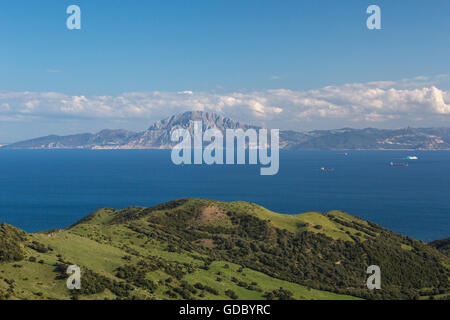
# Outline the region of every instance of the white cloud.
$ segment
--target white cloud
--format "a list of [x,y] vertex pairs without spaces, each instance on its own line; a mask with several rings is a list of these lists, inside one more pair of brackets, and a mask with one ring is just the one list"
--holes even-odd
[[247,92],[232,92],[225,94],[187,91],[175,92],[130,92],[115,96],[75,96],[53,92],[0,92],[0,121],[16,121],[20,119],[53,118],[57,117],[77,119],[81,118],[119,120],[148,119],[149,123],[173,114],[189,110],[199,110],[217,112],[236,119],[256,124],[301,130],[305,128],[326,128],[344,126],[382,126],[428,125],[432,124],[441,125],[450,121],[450,92],[439,89],[431,79],[426,77],[417,77],[398,81],[384,81],[348,84],[337,86],[329,86],[313,90],[301,91],[282,89]]

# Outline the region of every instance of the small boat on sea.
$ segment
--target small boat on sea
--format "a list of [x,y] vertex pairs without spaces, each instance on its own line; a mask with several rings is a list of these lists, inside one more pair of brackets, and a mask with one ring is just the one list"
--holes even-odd
[[390,166],[393,167],[407,167],[408,165],[408,163],[407,162],[403,162],[397,163],[399,162],[390,162]]
[[418,160],[418,157],[416,156],[407,156],[406,159],[409,160]]
[[328,172],[334,171],[334,168],[322,167],[321,166],[321,171]]

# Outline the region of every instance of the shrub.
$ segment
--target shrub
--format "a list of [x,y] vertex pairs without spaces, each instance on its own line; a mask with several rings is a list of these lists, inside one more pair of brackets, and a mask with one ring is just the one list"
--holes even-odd
[[238,299],[238,298],[237,294],[233,291],[229,289],[225,291],[225,294],[229,297],[234,300]]

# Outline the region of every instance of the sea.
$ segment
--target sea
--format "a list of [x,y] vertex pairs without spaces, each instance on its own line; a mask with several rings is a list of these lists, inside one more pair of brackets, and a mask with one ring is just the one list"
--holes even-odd
[[[337,209],[374,222],[399,233],[425,241],[450,237],[450,151],[280,151],[279,174],[271,176],[260,176],[260,165],[176,165],[172,163],[170,150],[16,150],[0,149],[0,222],[5,222],[29,232],[34,232],[67,227],[100,207],[124,208],[130,206],[150,206],[180,198],[195,197],[229,201],[241,200],[253,202],[279,213],[294,214],[309,211],[325,212]],[[409,166],[389,166],[390,162],[408,162]],[[418,156],[418,160],[405,160],[410,155]]]

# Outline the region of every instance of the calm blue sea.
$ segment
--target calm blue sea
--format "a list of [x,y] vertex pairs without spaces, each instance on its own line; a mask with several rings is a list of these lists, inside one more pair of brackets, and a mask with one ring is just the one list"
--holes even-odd
[[[0,222],[6,222],[31,232],[67,226],[102,206],[120,208],[134,205],[148,206],[183,197],[200,197],[221,200],[244,200],[254,202],[281,213],[296,213],[313,210],[320,211],[339,209],[372,221],[392,230],[426,241],[450,236],[450,151],[422,151],[413,153],[405,151],[349,151],[347,156],[335,151],[285,151],[280,153],[280,170],[277,176],[259,176],[259,166],[242,165],[238,166],[174,166],[170,159],[170,151],[152,150],[0,150]],[[409,161],[409,167],[389,167],[389,161],[402,162],[410,154],[418,155],[419,160]],[[321,172],[320,166],[336,168],[333,172]]]

